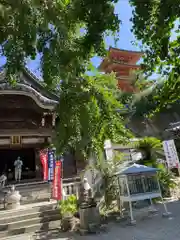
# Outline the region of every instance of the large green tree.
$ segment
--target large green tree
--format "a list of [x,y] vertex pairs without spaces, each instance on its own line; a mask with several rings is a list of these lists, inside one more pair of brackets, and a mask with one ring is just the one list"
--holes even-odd
[[120,111],[124,106],[121,102],[117,100],[117,93],[116,80],[114,75],[102,75],[100,74],[95,77],[86,75],[81,79],[82,83],[80,81],[63,84],[60,93],[60,102],[58,107],[59,119],[59,123],[57,126],[57,141],[58,139],[57,147],[60,152],[65,152],[74,149],[78,152],[88,155],[93,152],[99,157],[103,149],[105,140],[110,139],[114,142],[116,142],[124,144],[128,142],[129,138],[133,137],[130,131],[125,127],[125,123]]
[[[142,42],[142,49],[144,52],[144,60],[143,67],[146,74],[150,74],[156,71],[161,74],[165,75],[169,78],[165,82],[158,94],[156,98],[157,103],[157,110],[162,109],[165,105],[170,104],[180,98],[179,97],[180,80],[179,76],[180,72],[180,62],[179,58],[180,52],[180,0],[145,0],[147,1],[139,0],[130,0],[130,2],[133,7],[133,15],[132,19],[133,25],[132,30],[138,40]],[[174,34],[172,38],[172,33]]]
[[76,77],[86,70],[89,59],[95,54],[101,55],[105,54],[104,37],[107,32],[115,33],[119,28],[119,22],[118,18],[114,13],[114,3],[118,0],[100,0],[98,1],[90,0],[9,0],[0,0],[0,42],[2,54],[7,58],[6,66],[9,73],[17,73],[23,66],[26,62],[27,58],[35,59],[38,53],[41,58],[40,68],[42,72],[43,78],[46,83],[54,86],[62,79],[66,81]]
[[[114,5],[117,0],[100,0],[98,1],[90,0],[0,0],[0,42],[2,55],[6,57],[6,65],[7,73],[11,80],[17,79],[12,74],[18,74],[24,66],[28,58],[35,59],[39,55],[41,59],[40,68],[45,85],[54,90],[61,97],[57,111],[59,115],[59,122],[57,126],[57,142],[58,152],[62,153],[72,149],[83,154],[88,154],[93,151],[98,155],[102,150],[105,139],[110,138],[114,140],[124,142],[131,136],[125,127],[124,122],[118,110],[124,106],[116,99],[116,88],[115,77],[112,75],[104,75],[88,76],[84,74],[89,68],[89,59],[96,54],[102,56],[106,53],[105,49],[104,40],[105,35],[110,33],[115,34],[119,29],[119,20],[116,14],[114,14]],[[57,91],[57,85],[61,87]]]

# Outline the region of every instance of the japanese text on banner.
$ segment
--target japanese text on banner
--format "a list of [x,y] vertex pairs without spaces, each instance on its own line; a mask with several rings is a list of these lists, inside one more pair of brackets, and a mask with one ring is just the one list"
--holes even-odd
[[163,146],[165,155],[168,168],[178,168],[179,166],[179,159],[177,153],[176,147],[174,141],[175,140],[170,140],[166,141],[163,141]]
[[53,198],[57,200],[61,200],[62,198],[62,173],[61,175],[62,171],[61,173],[62,169],[62,162],[59,160],[57,160],[55,164],[54,176],[53,187]]
[[53,150],[48,150],[48,181],[53,181],[54,177],[54,173],[55,161],[55,151]]

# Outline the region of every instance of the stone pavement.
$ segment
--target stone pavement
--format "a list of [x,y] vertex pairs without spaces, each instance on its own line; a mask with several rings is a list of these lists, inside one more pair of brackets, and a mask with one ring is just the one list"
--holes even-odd
[[[180,201],[176,201],[168,203],[168,209],[173,215],[169,218],[163,218],[162,215],[163,211],[162,206],[158,206],[159,211],[158,215],[154,216],[150,218],[145,218],[137,221],[136,226],[127,226],[126,224],[118,223],[110,223],[108,226],[107,232],[95,235],[79,236],[80,235],[70,234],[52,233],[46,234],[33,239],[49,240],[101,240],[99,239],[106,240],[172,240],[180,240]],[[18,237],[12,240],[22,240]],[[23,239],[28,240],[25,236]]]
[[1,240],[32,240],[32,236],[28,234],[24,234],[17,236],[13,236],[9,237],[1,238]]

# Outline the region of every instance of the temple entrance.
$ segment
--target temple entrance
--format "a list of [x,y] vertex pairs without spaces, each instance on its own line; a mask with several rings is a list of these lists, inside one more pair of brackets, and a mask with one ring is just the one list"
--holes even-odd
[[13,181],[14,179],[14,162],[17,158],[19,156],[23,162],[22,173],[22,180],[30,179],[35,178],[35,152],[34,148],[22,148],[18,149],[0,149],[0,173],[1,175],[4,171],[5,172],[8,178],[8,181]]

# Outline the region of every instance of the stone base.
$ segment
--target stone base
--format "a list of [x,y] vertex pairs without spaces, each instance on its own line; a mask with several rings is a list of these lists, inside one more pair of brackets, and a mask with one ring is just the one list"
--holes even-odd
[[136,220],[130,220],[129,225],[133,225],[132,226],[136,225]]
[[10,203],[6,205],[6,210],[17,209],[20,207],[20,202],[16,202],[18,203]]
[[99,226],[100,224],[100,216],[99,209],[96,207],[88,207],[90,208],[86,207],[88,208],[81,208],[79,209],[80,219],[80,227],[81,229],[85,229],[89,231],[90,226],[93,226],[94,229],[94,226]]
[[163,213],[162,217],[167,218],[168,218],[172,216],[172,213],[170,212],[167,212]]
[[158,212],[158,210],[156,208],[152,207],[150,209],[149,207],[148,213],[151,214],[157,214]]
[[80,235],[83,235],[81,236],[88,234],[88,230],[86,229],[84,229],[80,228],[79,231]]

